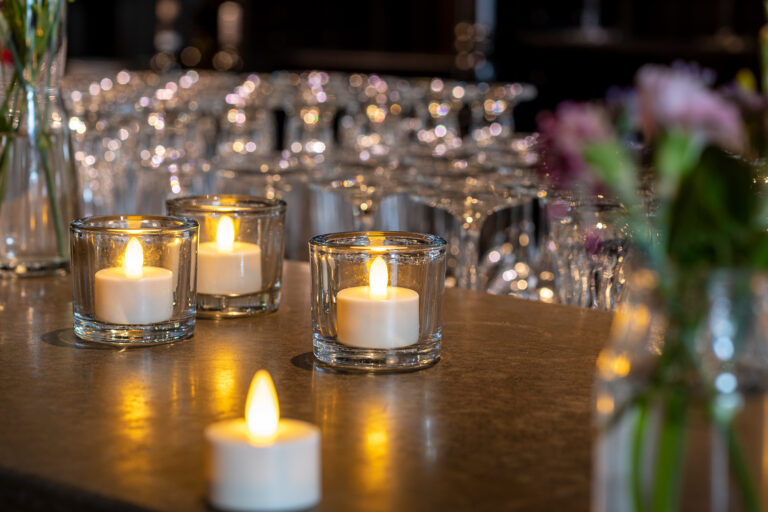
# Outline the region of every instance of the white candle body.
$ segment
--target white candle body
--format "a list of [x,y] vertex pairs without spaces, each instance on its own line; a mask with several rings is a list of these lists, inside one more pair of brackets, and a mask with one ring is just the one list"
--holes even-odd
[[197,293],[216,295],[248,294],[257,292],[262,289],[261,261],[261,248],[256,244],[241,242],[234,242],[231,250],[221,250],[216,242],[204,242],[199,245],[198,256],[198,274]]
[[419,341],[419,295],[416,291],[401,287],[387,287],[387,294],[385,298],[371,298],[369,286],[359,286],[342,289],[338,292],[336,298],[337,322],[337,340],[342,344],[363,348],[391,349],[407,346]]
[[306,508],[318,503],[321,495],[320,432],[316,426],[302,421],[283,419],[279,421],[276,439],[268,444],[255,444],[250,440],[245,419],[216,422],[206,428],[205,433],[209,449],[208,469],[209,499],[215,507],[227,510],[286,510]]
[[95,310],[94,315],[97,320],[108,323],[127,325],[136,324],[148,324],[166,321],[173,317],[173,271],[159,267],[143,266],[141,276],[128,276],[123,267],[115,267],[99,270],[94,277],[94,296]]

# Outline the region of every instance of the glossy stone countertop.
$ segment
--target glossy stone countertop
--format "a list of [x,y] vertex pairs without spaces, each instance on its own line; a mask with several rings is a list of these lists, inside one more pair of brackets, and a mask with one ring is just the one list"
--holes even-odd
[[137,349],[94,348],[77,344],[72,333],[70,281],[67,277],[0,281],[0,510],[135,510],[206,511],[203,428],[212,421],[241,416],[250,379],[255,371],[265,367],[275,380],[283,416],[313,422],[322,429],[323,499],[317,511],[519,511],[589,510],[591,439],[591,396],[594,361],[608,334],[610,314],[457,290],[446,291],[442,361],[432,368],[412,373],[379,375],[338,373],[317,366],[312,359],[308,265],[289,262],[285,266],[282,304],[277,314],[234,320],[199,320],[194,338],[180,344]]

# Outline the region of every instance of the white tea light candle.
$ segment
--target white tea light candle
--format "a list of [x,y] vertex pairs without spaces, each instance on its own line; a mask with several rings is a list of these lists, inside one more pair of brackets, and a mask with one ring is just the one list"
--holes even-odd
[[210,502],[216,507],[225,510],[268,510],[272,511],[302,509],[315,505],[320,499],[320,431],[315,425],[296,420],[280,419],[277,395],[271,378],[268,372],[261,370],[253,377],[246,402],[245,418],[215,423],[207,427],[205,431],[209,453],[208,476]]
[[340,343],[351,346],[363,348],[388,349],[403,347],[417,343],[419,339],[419,293],[408,288],[388,286],[388,272],[386,263],[380,255],[372,262],[369,273],[369,285],[346,288],[339,291],[336,297],[337,325],[337,338]]
[[158,323],[168,320],[173,316],[173,272],[168,269],[143,265],[143,249],[137,238],[131,238],[126,248],[123,266],[107,268],[97,271],[94,277],[94,315],[97,320],[108,323],[125,325]]
[[227,216],[222,216],[218,223],[216,241],[200,243],[198,253],[198,271],[197,292],[201,294],[220,295],[248,294],[260,291],[262,287],[262,279],[261,266],[262,253],[261,249],[257,244],[235,241],[235,233],[234,224],[231,218]]

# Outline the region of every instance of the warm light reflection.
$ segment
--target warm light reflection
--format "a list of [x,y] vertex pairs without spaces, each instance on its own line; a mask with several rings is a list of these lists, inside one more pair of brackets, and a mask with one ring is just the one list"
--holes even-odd
[[218,224],[217,233],[217,246],[220,251],[231,251],[233,248],[235,234],[234,231],[234,224],[231,218],[223,215]]
[[261,369],[255,375],[251,383],[247,397],[245,415],[250,437],[253,442],[260,443],[267,443],[273,441],[276,435],[279,421],[279,406],[276,391],[272,379],[267,371]]
[[120,393],[118,402],[120,412],[119,431],[123,433],[131,442],[137,443],[142,441],[149,435],[149,419],[151,414],[151,410],[148,404],[149,397],[147,396],[146,389],[141,379],[136,376],[132,375],[119,386]]
[[598,395],[597,399],[596,404],[597,411],[601,414],[605,415],[612,414],[614,410],[614,401],[613,397],[607,394],[603,393],[603,394]]
[[646,336],[651,323],[651,312],[647,306],[640,304],[632,305],[628,303],[622,303],[617,309],[614,315],[611,327],[611,338],[617,340],[623,340],[627,342],[643,338]]
[[387,297],[388,271],[386,263],[382,257],[378,255],[370,266],[369,277],[370,297],[382,299]]
[[142,277],[143,259],[143,249],[137,238],[131,238],[126,248],[124,262],[124,268],[126,276],[131,277]]
[[603,379],[608,380],[625,377],[628,375],[631,369],[631,364],[627,356],[623,353],[615,353],[613,350],[605,349],[598,355],[597,364],[598,372]]
[[230,413],[238,409],[242,406],[242,397],[237,393],[239,379],[237,370],[238,354],[228,346],[221,346],[217,352],[212,370],[213,390],[214,396],[208,402],[213,409],[217,414]]
[[365,406],[362,412],[364,420],[364,439],[363,443],[366,469],[360,476],[365,489],[371,492],[380,492],[385,488],[392,478],[389,472],[391,468],[390,453],[390,442],[389,425],[386,404],[379,401],[375,401]]

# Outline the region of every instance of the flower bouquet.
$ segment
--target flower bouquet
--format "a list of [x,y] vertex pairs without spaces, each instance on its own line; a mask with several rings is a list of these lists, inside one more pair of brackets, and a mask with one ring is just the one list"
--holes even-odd
[[712,90],[706,73],[691,67],[645,66],[637,72],[635,89],[609,104],[567,102],[538,118],[544,157],[542,170],[554,185],[581,193],[611,194],[623,205],[628,221],[633,268],[629,296],[615,314],[611,343],[601,352],[597,364],[596,410],[600,432],[595,450],[594,510],[760,510],[765,502],[758,485],[765,480],[753,453],[767,441],[753,423],[762,421],[765,392],[768,382],[767,278],[762,273],[768,266],[768,197],[765,190],[764,136],[766,101],[755,93],[739,88]]

